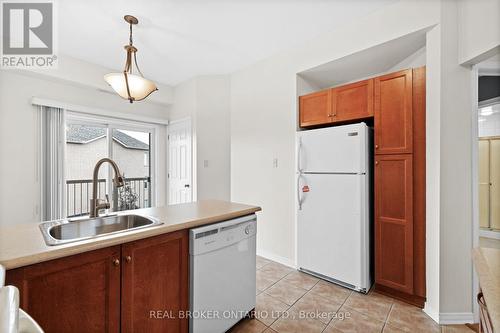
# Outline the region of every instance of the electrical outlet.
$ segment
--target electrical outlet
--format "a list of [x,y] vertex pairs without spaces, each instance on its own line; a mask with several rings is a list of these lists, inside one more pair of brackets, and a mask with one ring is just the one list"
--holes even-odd
[[273,168],[278,168],[278,158],[274,158],[273,161]]

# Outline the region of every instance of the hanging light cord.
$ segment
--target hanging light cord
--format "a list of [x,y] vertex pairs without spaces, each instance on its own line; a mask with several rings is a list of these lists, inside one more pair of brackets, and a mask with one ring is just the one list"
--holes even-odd
[[133,26],[131,22],[130,24],[129,43],[129,47],[127,50],[127,58],[125,67],[125,71],[131,74],[132,74],[132,71],[133,67],[131,61],[132,63],[132,54],[130,53],[133,53],[133,60],[138,72],[142,76],[140,77],[144,77],[144,76],[138,65],[137,61],[136,54],[137,49],[133,46]]
[[129,41],[129,45],[132,46],[133,46],[133,36],[132,32],[133,26],[132,28],[132,23],[129,23],[130,28]]

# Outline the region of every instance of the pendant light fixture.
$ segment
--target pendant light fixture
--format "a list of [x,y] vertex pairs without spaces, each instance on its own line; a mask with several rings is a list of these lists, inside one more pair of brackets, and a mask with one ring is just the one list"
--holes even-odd
[[[136,57],[137,49],[133,44],[132,33],[133,25],[138,24],[138,20],[135,16],[127,15],[123,17],[130,27],[129,44],[124,47],[127,54],[125,67],[122,73],[112,73],[104,75],[104,79],[123,99],[128,99],[131,103],[142,100],[158,89],[154,82],[144,78],[144,77],[138,66]],[[135,64],[135,71],[133,68]]]

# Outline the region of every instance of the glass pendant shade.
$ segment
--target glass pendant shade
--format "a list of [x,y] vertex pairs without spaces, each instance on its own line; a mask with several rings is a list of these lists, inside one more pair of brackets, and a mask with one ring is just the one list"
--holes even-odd
[[158,89],[155,84],[155,83],[145,78],[139,68],[136,55],[138,49],[133,45],[132,34],[132,26],[138,23],[138,19],[130,15],[126,15],[124,19],[130,26],[129,44],[124,46],[127,56],[124,70],[120,73],[110,73],[105,75],[104,79],[112,88],[117,94],[123,98],[129,100],[131,104],[135,101],[141,101]]
[[[152,93],[157,90],[155,83],[138,75],[129,74],[121,73],[112,73],[104,75],[104,79],[112,88],[118,95],[125,99],[130,99],[131,97],[133,101],[139,101],[144,99]],[[129,88],[127,91],[127,79]],[[125,74],[127,77],[126,79]]]

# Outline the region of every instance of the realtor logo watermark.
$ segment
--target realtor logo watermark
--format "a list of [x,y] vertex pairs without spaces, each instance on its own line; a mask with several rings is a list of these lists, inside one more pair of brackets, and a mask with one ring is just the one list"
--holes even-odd
[[55,52],[55,26],[54,3],[51,1],[44,1],[40,2],[1,2],[2,31],[2,49],[0,66],[3,68],[55,68],[57,65],[57,56]]

